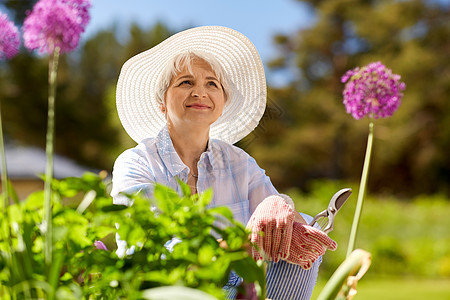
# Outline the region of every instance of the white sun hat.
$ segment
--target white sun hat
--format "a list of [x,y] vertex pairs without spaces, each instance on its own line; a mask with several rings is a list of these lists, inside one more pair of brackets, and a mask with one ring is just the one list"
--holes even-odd
[[246,36],[232,29],[219,26],[203,26],[186,30],[173,35],[154,47],[135,56],[126,61],[121,70],[118,81],[116,93],[116,102],[119,117],[124,128],[131,138],[138,143],[144,139],[156,136],[166,123],[165,115],[161,112],[159,104],[156,98],[156,91],[163,71],[167,66],[167,62],[179,54],[188,51],[200,51],[214,56],[225,71],[231,84],[232,92],[232,97],[228,99],[221,117],[210,126],[210,138],[217,139],[233,144],[240,140],[251,132],[258,124],[264,112],[266,104],[266,83],[263,65],[256,49]]

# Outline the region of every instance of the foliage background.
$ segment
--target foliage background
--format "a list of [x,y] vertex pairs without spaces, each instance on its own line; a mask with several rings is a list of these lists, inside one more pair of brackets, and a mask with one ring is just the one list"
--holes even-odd
[[[319,178],[357,180],[361,172],[367,129],[366,121],[357,121],[345,113],[342,103],[340,77],[348,69],[379,60],[401,76],[408,86],[402,104],[393,118],[376,121],[374,154],[369,187],[372,192],[394,194],[405,198],[422,193],[439,193],[450,194],[450,112],[450,57],[450,4],[446,1],[424,0],[392,1],[375,1],[337,0],[333,1],[304,1],[317,21],[308,28],[291,35],[276,35],[273,39],[279,50],[279,58],[267,63],[272,74],[280,72],[292,80],[286,86],[273,88],[269,82],[269,107],[258,129],[238,144],[254,156],[280,190],[294,187],[307,190],[308,182]],[[134,144],[122,129],[115,110],[115,85],[122,63],[130,57],[155,45],[173,33],[184,28],[172,28],[162,23],[156,23],[149,28],[141,28],[136,24],[129,25],[129,39],[118,38],[118,28],[100,31],[88,39],[76,53],[62,57],[58,78],[58,98],[56,118],[56,151],[83,164],[95,168],[110,170],[117,155]],[[47,61],[23,50],[18,57],[2,65],[0,76],[0,94],[5,108],[4,125],[6,136],[21,143],[43,146],[45,134],[46,88]],[[31,8],[35,0],[4,0],[4,5],[16,18],[19,25],[25,10]]]
[[[345,185],[357,190],[356,185],[361,173],[368,126],[368,120],[357,121],[345,113],[342,102],[340,77],[348,69],[379,60],[402,77],[407,86],[402,105],[392,118],[376,121],[373,157],[368,187],[370,195],[364,209],[357,245],[374,254],[373,274],[409,275],[450,278],[450,247],[448,239],[448,222],[450,185],[450,55],[450,2],[435,0],[410,0],[404,1],[382,0],[304,1],[318,21],[292,35],[277,34],[273,39],[279,50],[279,57],[268,63],[268,72],[288,74],[292,81],[281,87],[269,86],[269,100],[266,112],[258,128],[238,145],[250,153],[266,171],[277,188],[293,197],[299,209],[311,215],[321,211],[335,191]],[[116,157],[125,149],[135,145],[122,129],[115,110],[115,86],[121,65],[131,56],[151,47],[183,28],[172,28],[162,22],[143,29],[135,24],[129,25],[129,39],[119,38],[115,27],[97,32],[74,53],[61,58],[58,79],[56,123],[56,152],[67,156],[87,166],[110,171]],[[4,129],[9,140],[23,144],[43,146],[45,142],[47,89],[47,60],[24,51],[10,62],[2,62],[0,70],[0,96],[2,100]],[[326,278],[343,258],[355,204],[350,201],[339,215],[336,222],[342,222],[331,235],[341,246],[337,253],[327,254],[322,270]],[[20,25],[25,11],[31,8],[35,0],[2,0],[0,4],[12,14]]]

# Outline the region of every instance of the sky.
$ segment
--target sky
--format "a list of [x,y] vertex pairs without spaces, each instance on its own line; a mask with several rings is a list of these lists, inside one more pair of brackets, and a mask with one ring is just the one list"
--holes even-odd
[[[219,25],[229,27],[242,33],[250,39],[258,50],[264,64],[276,56],[277,50],[272,41],[273,36],[278,33],[290,34],[311,24],[315,19],[302,2],[295,0],[208,0],[193,0],[189,1],[177,0],[91,0],[92,4],[91,13],[91,20],[84,35],[85,39],[101,29],[108,29],[114,24],[119,28],[126,28],[132,22],[136,22],[144,28],[148,28],[160,20],[172,30],[176,31],[192,27],[207,25]],[[273,84],[283,79],[277,78],[274,74],[273,78],[266,74]]]

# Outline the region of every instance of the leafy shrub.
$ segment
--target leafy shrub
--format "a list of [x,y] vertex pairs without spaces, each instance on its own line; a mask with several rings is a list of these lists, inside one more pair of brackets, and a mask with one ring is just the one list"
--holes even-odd
[[[88,172],[80,178],[67,178],[60,181],[53,179],[53,223],[52,262],[50,270],[46,268],[42,251],[44,242],[45,226],[43,222],[43,192],[37,192],[29,196],[25,202],[8,206],[8,218],[1,218],[0,261],[0,299],[20,298],[73,299],[138,299],[146,289],[171,285],[179,285],[202,290],[218,298],[224,298],[222,288],[227,281],[230,270],[234,270],[248,282],[255,282],[260,296],[264,294],[264,272],[262,266],[257,264],[246,251],[247,232],[242,224],[233,220],[231,211],[227,207],[206,208],[212,197],[212,190],[200,195],[190,195],[189,187],[181,183],[185,195],[179,196],[175,191],[160,185],[155,186],[155,199],[151,201],[138,195],[129,195],[133,206],[113,205],[103,178]],[[120,259],[113,251],[98,250],[95,246],[96,241],[113,236],[116,231],[116,223],[120,223],[118,232],[122,240],[135,247],[133,254]],[[180,238],[181,242],[175,245],[171,253],[163,245],[174,237]],[[228,246],[223,247],[211,233],[223,238]],[[159,210],[150,210],[151,204],[157,204]]]

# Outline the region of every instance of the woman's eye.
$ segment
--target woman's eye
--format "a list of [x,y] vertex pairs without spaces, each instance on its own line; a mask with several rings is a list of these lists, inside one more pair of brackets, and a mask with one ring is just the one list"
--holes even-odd
[[183,85],[191,85],[192,84],[190,80],[187,80],[183,81],[179,84],[180,86]]
[[209,83],[208,81],[208,85],[212,86],[217,87],[217,85],[214,81],[210,81]]

